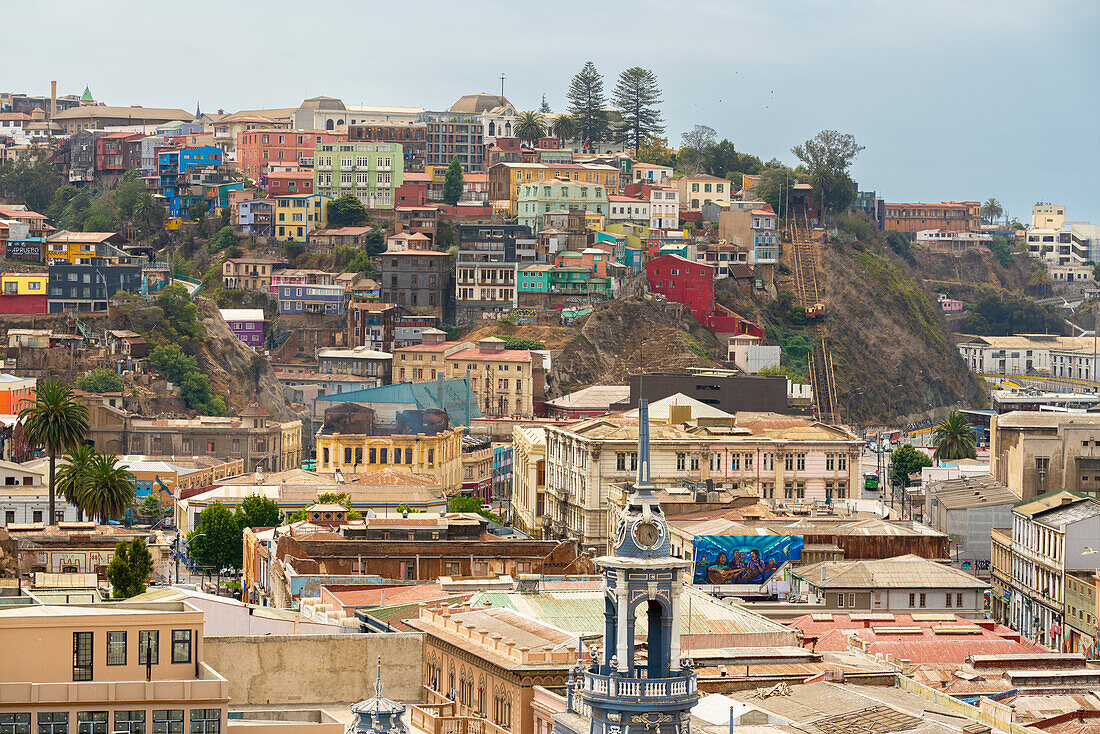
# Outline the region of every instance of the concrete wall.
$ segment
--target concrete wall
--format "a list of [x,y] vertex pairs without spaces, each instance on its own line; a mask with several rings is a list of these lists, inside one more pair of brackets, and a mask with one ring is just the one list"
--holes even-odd
[[385,696],[400,701],[420,701],[424,653],[423,635],[419,633],[391,634],[333,635],[315,635],[288,637],[207,637],[204,642],[205,662],[228,680],[230,700],[235,705],[292,704],[318,702],[356,702],[373,696],[378,659],[381,655]]

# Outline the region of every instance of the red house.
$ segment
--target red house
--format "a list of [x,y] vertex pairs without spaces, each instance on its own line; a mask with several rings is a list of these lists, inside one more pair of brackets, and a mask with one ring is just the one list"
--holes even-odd
[[714,293],[715,266],[704,263],[690,261],[678,255],[668,254],[647,261],[647,280],[651,291],[663,295],[670,301],[686,305],[698,323],[720,334],[748,334],[764,337],[762,329],[721,304],[716,303]]
[[646,267],[648,284],[651,291],[663,295],[670,301],[687,305],[698,323],[707,325],[715,306],[714,287],[714,267],[704,263],[693,262],[677,255],[668,254],[648,260]]
[[313,194],[313,171],[287,171],[285,172],[274,172],[267,174],[267,188],[271,196],[284,195]]

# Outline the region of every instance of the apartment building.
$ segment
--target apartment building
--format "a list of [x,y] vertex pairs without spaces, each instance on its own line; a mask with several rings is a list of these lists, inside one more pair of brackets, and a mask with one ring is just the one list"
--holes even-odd
[[513,524],[521,531],[533,537],[543,537],[548,527],[546,520],[546,434],[544,428],[515,426],[512,435],[513,469],[513,485],[511,499],[513,514]]
[[529,350],[518,350],[506,349],[504,340],[493,337],[478,340],[476,347],[450,353],[444,360],[445,376],[449,378],[462,378],[470,375],[470,386],[483,416],[513,416],[530,417],[534,416],[535,363]]
[[395,382],[417,382],[434,381],[446,375],[446,359],[453,354],[474,348],[473,342],[465,341],[448,341],[446,333],[438,329],[431,328],[421,331],[421,343],[397,348],[393,350],[393,370],[392,375]]
[[412,314],[436,316],[441,322],[448,321],[451,314],[449,307],[451,297],[450,253],[431,250],[407,249],[399,251],[389,251],[381,255],[381,299],[402,307]]
[[397,308],[393,303],[352,299],[347,306],[346,342],[351,347],[366,347],[378,351],[387,351],[393,348],[395,339]]
[[347,193],[354,194],[368,209],[393,209],[395,205],[394,190],[402,184],[404,159],[401,145],[397,143],[321,143],[316,146],[313,162],[314,178],[314,192],[334,198]]
[[482,318],[484,314],[493,315],[507,312],[518,306],[517,273],[520,262],[534,262],[537,242],[527,225],[463,225],[458,228],[458,252],[456,266],[455,290],[456,318],[463,323]]
[[6,606],[0,613],[0,646],[4,650],[5,664],[0,667],[0,729],[11,734],[105,734],[109,733],[216,734],[226,731],[230,684],[203,661],[204,613],[186,602],[134,603],[105,602],[92,605],[43,606],[35,604]]
[[321,144],[334,144],[348,140],[344,133],[315,130],[275,129],[261,128],[242,131],[237,134],[236,169],[249,178],[263,185],[267,183],[266,178],[273,166],[303,166],[312,162],[316,147]]
[[1070,574],[1093,573],[1100,569],[1100,562],[1093,547],[1100,536],[1100,501],[1077,492],[1066,490],[1055,490],[1038,496],[1013,508],[1011,535],[1011,586],[1007,609],[1009,624],[1027,638],[1051,648],[1075,652],[1091,648],[1094,639],[1084,640],[1069,628],[1066,619],[1067,579]]
[[[525,184],[519,187],[517,197],[518,224],[530,227],[532,232],[537,235],[540,231],[545,214],[552,211],[581,211],[599,214],[601,220],[605,219],[608,213],[609,205],[607,189],[600,185],[591,185],[563,179],[550,179],[535,183]],[[603,220],[598,228],[602,230]]]
[[729,180],[705,174],[686,175],[676,178],[674,182],[679,192],[679,199],[690,211],[699,211],[705,204],[714,203],[720,206],[729,206],[731,198],[732,186]]
[[949,231],[978,231],[980,227],[980,202],[942,202],[938,204],[918,203],[889,203],[885,204],[885,221],[884,228],[909,233],[913,233],[929,229],[939,229]]
[[427,124],[422,122],[363,122],[349,125],[347,137],[350,142],[389,142],[401,144],[404,160],[403,171],[408,172],[412,171],[419,172],[425,170],[427,143]]
[[557,179],[570,181],[576,184],[599,185],[607,192],[615,192],[619,191],[620,172],[617,167],[601,164],[555,163],[501,163],[490,167],[488,174],[489,200],[494,201],[508,201],[508,216],[513,217],[518,215],[519,188],[525,184],[537,184],[547,180]]

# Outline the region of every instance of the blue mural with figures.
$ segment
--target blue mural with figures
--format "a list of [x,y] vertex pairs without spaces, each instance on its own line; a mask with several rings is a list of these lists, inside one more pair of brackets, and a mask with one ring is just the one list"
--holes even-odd
[[797,561],[801,559],[803,540],[801,536],[774,535],[750,536],[728,535],[704,535],[694,537],[694,583],[713,585],[750,585],[757,586],[766,582],[788,561]]

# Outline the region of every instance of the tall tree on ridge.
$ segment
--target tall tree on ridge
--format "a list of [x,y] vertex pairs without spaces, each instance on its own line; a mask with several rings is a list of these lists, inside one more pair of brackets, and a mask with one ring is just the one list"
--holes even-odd
[[589,149],[595,144],[609,139],[609,124],[605,107],[607,102],[603,85],[603,78],[592,62],[588,61],[572,79],[567,95],[570,106],[570,112],[577,122],[577,136],[582,142],[585,149]]
[[657,105],[662,101],[662,93],[655,74],[650,70],[635,66],[625,70],[620,74],[617,85],[612,94],[612,100],[622,117],[623,125],[619,133],[620,141],[631,146],[635,151],[639,150],[646,139],[661,135],[665,130],[662,117]]

